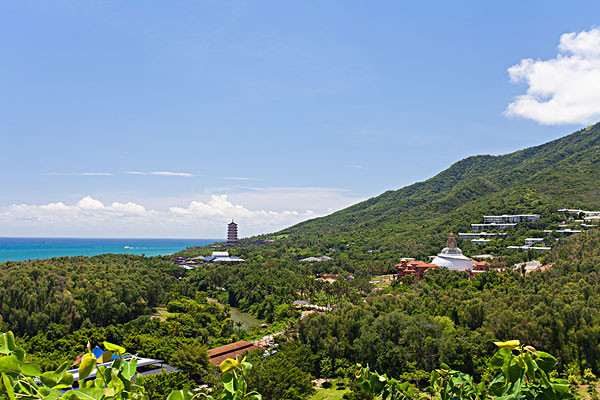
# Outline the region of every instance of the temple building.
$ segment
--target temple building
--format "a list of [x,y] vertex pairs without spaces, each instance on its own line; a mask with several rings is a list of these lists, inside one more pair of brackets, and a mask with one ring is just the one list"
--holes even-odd
[[412,260],[407,262],[407,259],[402,259],[400,264],[395,265],[397,270],[397,274],[398,280],[406,276],[414,276],[418,279],[423,279],[424,273],[431,269],[437,268],[437,265],[433,264],[428,264],[422,261],[416,261]]
[[461,249],[457,247],[456,237],[451,232],[447,241],[447,245],[431,262],[439,267],[443,267],[450,270],[463,271],[469,271],[473,270],[474,265],[472,260],[465,256],[463,254]]
[[227,244],[228,243],[238,243],[238,238],[237,225],[232,219],[232,222],[228,224]]

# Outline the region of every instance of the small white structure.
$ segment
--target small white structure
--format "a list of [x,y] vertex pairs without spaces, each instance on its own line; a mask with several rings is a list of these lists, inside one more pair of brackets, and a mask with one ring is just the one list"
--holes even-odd
[[515,270],[519,271],[523,269],[524,269],[526,273],[532,272],[532,271],[536,270],[542,266],[541,262],[536,260],[525,262],[523,263],[515,264],[513,268]]
[[486,244],[492,240],[490,239],[479,238],[477,239],[473,239],[472,238],[471,243],[476,244]]
[[524,252],[526,252],[529,250],[544,251],[551,250],[551,247],[541,246],[529,246],[525,245],[523,246],[507,246],[507,249],[515,249],[520,250]]
[[524,240],[524,244],[527,246],[532,246],[536,244],[544,244],[544,239],[542,238],[527,238],[525,239]]
[[584,211],[580,209],[570,209],[564,208],[562,209],[558,209],[557,211],[558,213],[569,214],[578,214]]
[[230,256],[228,252],[216,251],[215,251],[211,253],[211,256],[207,257],[202,257],[201,259],[202,261],[207,263],[222,262],[244,262],[245,260],[239,257],[235,256]]
[[578,209],[561,209],[557,210],[559,213],[572,214],[577,214],[575,215],[583,214],[584,219],[585,218],[594,217],[600,217],[600,211],[590,211]]
[[310,257],[302,259],[301,259],[298,261],[305,262],[318,262],[327,261],[331,260],[331,257],[327,256],[321,256],[319,257]]
[[480,238],[504,236],[508,235],[506,234],[508,233],[496,232],[467,232],[465,233],[458,233],[459,238],[465,240],[470,240]]
[[523,214],[511,215],[503,214],[505,215],[489,216],[483,216],[484,220],[484,223],[500,223],[498,224],[507,223],[532,222],[540,219],[540,214]]
[[569,236],[575,234],[581,233],[583,231],[579,230],[575,230],[567,228],[566,229],[552,230],[546,230],[542,231],[546,234],[549,234],[556,233],[562,236]]
[[509,229],[514,227],[518,224],[514,223],[485,223],[481,224],[471,224],[472,229],[475,231],[485,230],[490,229]]
[[430,262],[440,267],[446,268],[450,270],[463,271],[471,271],[473,268],[473,262],[467,257],[462,254],[462,250],[457,247],[456,237],[451,232],[447,242],[447,246]]

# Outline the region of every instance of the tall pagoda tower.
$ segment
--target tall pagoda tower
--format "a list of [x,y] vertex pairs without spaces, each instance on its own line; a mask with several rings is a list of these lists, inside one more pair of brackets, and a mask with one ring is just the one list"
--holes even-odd
[[232,219],[232,222],[228,224],[227,239],[227,243],[238,243],[238,238],[237,225]]

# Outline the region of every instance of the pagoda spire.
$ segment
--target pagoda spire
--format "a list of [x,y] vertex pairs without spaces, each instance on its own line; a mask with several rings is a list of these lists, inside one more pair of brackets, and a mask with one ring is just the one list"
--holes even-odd
[[446,247],[452,248],[456,248],[457,246],[457,241],[455,236],[452,231],[451,231],[448,238]]

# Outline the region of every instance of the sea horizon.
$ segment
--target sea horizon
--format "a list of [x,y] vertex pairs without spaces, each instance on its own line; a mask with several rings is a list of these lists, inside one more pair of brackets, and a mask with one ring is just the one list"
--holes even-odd
[[0,237],[0,262],[13,261],[22,261],[60,257],[85,256],[93,256],[103,254],[127,254],[151,256],[170,255],[191,246],[201,246],[223,241],[225,239],[163,238],[110,238],[88,237]]

